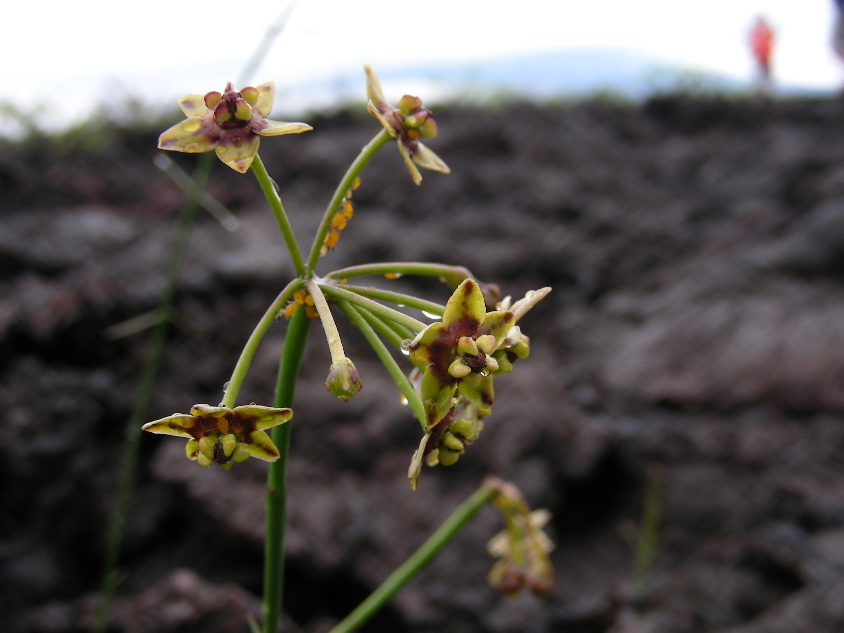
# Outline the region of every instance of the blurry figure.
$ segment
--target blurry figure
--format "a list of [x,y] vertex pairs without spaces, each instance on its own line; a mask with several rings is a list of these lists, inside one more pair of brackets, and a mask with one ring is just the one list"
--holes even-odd
[[[759,16],[756,20],[750,34],[750,43],[753,56],[757,66],[758,81],[760,89],[766,92],[770,89],[771,75],[771,63],[774,41],[774,32],[768,23],[763,17]],[[844,0],[835,0],[839,2]]]
[[834,49],[837,55],[844,60],[844,0],[835,0],[836,10],[835,23],[834,23],[832,43]]

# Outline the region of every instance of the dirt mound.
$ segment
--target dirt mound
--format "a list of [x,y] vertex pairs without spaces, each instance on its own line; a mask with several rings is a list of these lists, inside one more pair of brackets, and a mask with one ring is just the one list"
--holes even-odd
[[[693,99],[665,96],[637,106],[593,101],[552,108],[521,105],[494,111],[438,110],[441,135],[430,144],[451,166],[453,175],[426,174],[422,187],[414,187],[392,148],[376,158],[355,195],[356,215],[322,268],[379,260],[419,259],[461,264],[513,296],[549,284],[555,291],[524,320],[534,353],[498,384],[496,409],[480,439],[454,467],[426,470],[414,494],[403,476],[419,435],[389,378],[348,323],[340,323],[346,346],[364,377],[364,392],[345,405],[329,398],[322,385],[329,363],[320,332],[313,332],[296,407],[291,478],[287,630],[324,631],[376,586],[490,473],[518,483],[533,506],[552,509],[558,587],[547,601],[502,599],[484,584],[490,564],[484,544],[499,528],[494,512],[485,512],[369,626],[367,631],[576,631],[585,633],[841,631],[844,627],[844,240],[844,101]],[[114,325],[154,309],[162,293],[183,195],[153,164],[155,132],[119,130],[102,146],[83,150],[49,145],[9,149],[0,160],[0,332],[4,507],[0,519],[0,580],[8,630],[22,633],[87,631],[100,579],[106,526],[114,498],[122,443],[151,339],[144,333],[115,338]],[[264,466],[247,463],[229,473],[185,461],[182,442],[143,436],[111,631],[247,631],[242,614],[256,611],[260,589]],[[204,215],[192,234],[177,295],[177,312],[150,409],[150,419],[183,410],[195,402],[216,402],[251,327],[292,272],[254,179],[218,167],[209,190],[242,220],[234,233]],[[262,144],[262,158],[277,181],[298,235],[309,236],[345,166],[378,128],[374,120],[345,114],[313,121],[314,133]],[[240,400],[269,403],[283,330],[279,326],[260,349]],[[647,498],[660,517],[655,538],[641,519]],[[445,290],[424,284],[413,287],[442,302]],[[171,156],[189,170],[197,157]]]

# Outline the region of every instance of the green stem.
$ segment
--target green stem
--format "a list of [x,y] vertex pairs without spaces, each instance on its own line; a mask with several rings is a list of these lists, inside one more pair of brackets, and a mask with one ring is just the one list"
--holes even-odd
[[476,515],[498,492],[486,482],[459,506],[452,514],[423,544],[420,548],[388,577],[376,590],[342,621],[329,632],[332,633],[350,633],[364,624],[437,555]]
[[377,320],[376,316],[346,301],[341,300],[338,304],[345,313],[354,321],[358,328],[367,340],[397,385],[407,401],[411,409],[425,431],[427,425],[427,418],[422,400],[404,372],[393,357],[388,349],[373,328],[370,320]]
[[297,276],[305,277],[305,267],[301,253],[288,218],[285,212],[276,187],[257,153],[252,163],[252,169],[275,216],[291,257]]
[[348,191],[352,189],[355,180],[375,154],[392,139],[386,129],[382,129],[361,151],[359,155],[350,166],[337,188],[325,211],[319,227],[316,233],[307,262],[307,270],[314,271],[318,262],[323,244],[330,229],[332,221]]
[[418,332],[424,329],[427,325],[420,321],[403,313],[365,297],[336,285],[329,283],[323,281],[320,285],[323,291],[337,299],[345,300],[353,304],[361,306],[365,308],[382,319],[394,321],[403,325],[414,332]]
[[344,284],[343,289],[353,292],[359,295],[374,299],[385,301],[401,306],[411,307],[427,313],[442,316],[445,309],[443,305],[398,292],[370,287],[355,286]]
[[[287,468],[290,446],[290,437],[292,422],[273,428],[271,436],[281,455],[269,468],[267,484],[265,552],[264,564],[263,633],[278,633],[284,592],[284,547],[287,516]],[[280,362],[275,400],[275,407],[292,407],[299,370],[311,322],[303,308],[297,310],[291,318]]]
[[361,276],[376,275],[408,275],[431,276],[437,277],[455,289],[461,282],[468,278],[475,278],[467,268],[460,266],[452,266],[436,263],[414,262],[385,262],[352,266],[336,270],[327,276],[333,279],[344,279]]
[[397,349],[407,353],[403,350],[403,346],[407,340],[412,339],[414,335],[408,333],[406,329],[399,325],[391,321],[383,321],[364,308],[356,305],[356,309],[364,317],[369,324],[381,337],[385,339]]
[[259,345],[270,326],[275,322],[279,313],[291,299],[296,291],[303,285],[303,281],[298,278],[288,284],[271,304],[254,329],[243,349],[229,381],[226,386],[221,406],[234,407],[240,389],[248,371],[255,353]]

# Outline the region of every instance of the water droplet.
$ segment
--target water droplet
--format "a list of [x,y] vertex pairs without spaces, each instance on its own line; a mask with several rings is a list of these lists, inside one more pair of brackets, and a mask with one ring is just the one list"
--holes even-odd
[[490,375],[490,374],[489,370],[485,369],[484,369],[479,372],[481,376],[486,377]]
[[226,381],[223,386],[223,390],[224,394],[228,389],[230,384],[230,381]]
[[422,310],[422,314],[426,317],[433,320],[438,320],[442,317],[440,315],[431,313],[426,311]]
[[401,350],[402,354],[407,355],[409,355],[410,351],[410,346],[412,342],[412,340],[410,339],[406,339],[402,341],[401,346]]

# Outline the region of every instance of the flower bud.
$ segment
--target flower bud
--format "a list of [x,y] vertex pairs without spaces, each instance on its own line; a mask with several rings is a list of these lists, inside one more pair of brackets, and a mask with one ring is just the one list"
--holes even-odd
[[260,95],[260,91],[257,88],[249,86],[244,88],[240,92],[241,96],[250,106],[254,106],[257,102]]
[[242,98],[235,99],[235,117],[242,121],[249,121],[252,116],[252,108],[246,100]]
[[458,461],[461,454],[460,453],[443,448],[440,448],[437,456],[439,463],[445,466],[449,466],[454,464]]
[[219,104],[222,99],[222,93],[215,91],[207,93],[204,97],[204,101],[207,108],[213,110]]
[[453,434],[447,432],[441,437],[440,444],[441,447],[458,453],[463,453],[465,449],[462,441]]
[[204,456],[209,460],[213,461],[215,448],[217,441],[217,437],[214,433],[201,438],[198,442],[198,448],[200,455]]
[[250,454],[249,449],[247,444],[243,442],[239,442],[235,447],[232,453],[231,458],[233,462],[242,462],[249,458]]
[[325,383],[326,389],[336,397],[342,401],[347,401],[362,390],[362,381],[359,373],[350,359],[346,357],[344,357],[332,365]]
[[462,358],[456,358],[450,365],[448,369],[448,373],[455,378],[463,378],[471,373],[472,369],[464,363]]
[[235,449],[237,444],[237,437],[233,434],[229,433],[229,434],[224,435],[221,441],[223,452],[226,457],[230,457]]

